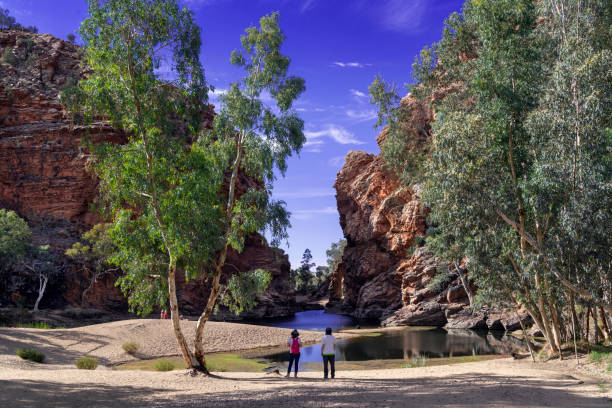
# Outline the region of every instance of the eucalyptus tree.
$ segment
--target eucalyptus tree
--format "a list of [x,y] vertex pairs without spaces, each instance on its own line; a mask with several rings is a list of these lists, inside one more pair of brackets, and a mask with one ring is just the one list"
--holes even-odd
[[563,311],[568,303],[573,304],[567,315],[575,321],[574,298],[610,310],[610,185],[610,71],[609,2],[574,0],[527,1],[466,1],[462,13],[449,16],[441,41],[423,50],[414,67],[417,85],[410,88],[414,96],[432,105],[437,117],[432,127],[433,137],[420,149],[405,148],[414,145],[414,135],[397,123],[405,120],[399,106],[384,105],[393,96],[380,80],[374,82],[373,100],[381,102],[381,111],[391,122],[387,145],[381,151],[390,165],[404,173],[404,180],[422,183],[425,201],[432,207],[428,245],[445,259],[452,260],[463,254],[468,258],[470,275],[478,287],[478,301],[490,303],[510,302],[527,309],[555,352],[559,354],[564,335]]
[[[279,26],[279,13],[273,13],[260,18],[259,27],[250,26],[241,37],[241,48],[232,52],[230,60],[233,65],[244,69],[245,75],[240,81],[232,83],[227,93],[221,97],[222,106],[213,123],[213,127],[202,139],[202,147],[223,158],[221,162],[227,185],[227,198],[219,224],[221,228],[221,248],[212,264],[211,289],[207,304],[197,323],[195,342],[195,356],[201,366],[205,367],[202,337],[205,324],[211,316],[219,294],[222,273],[230,247],[240,253],[244,245],[245,237],[256,231],[268,228],[273,238],[273,245],[287,238],[288,214],[282,201],[274,201],[270,197],[276,170],[283,176],[287,168],[287,159],[292,153],[300,150],[305,140],[302,121],[292,108],[293,101],[305,90],[304,79],[287,74],[291,59],[281,54],[281,47],[285,38]],[[262,281],[266,276],[255,272],[249,277],[252,282]],[[243,175],[259,182],[250,184],[241,182]],[[272,107],[262,101],[268,95],[273,102]],[[251,283],[256,287],[262,284]]]
[[[128,142],[119,146],[107,143],[91,147],[93,154],[93,168],[100,179],[99,189],[110,221],[108,232],[116,249],[109,257],[109,262],[121,267],[124,274],[117,283],[128,296],[131,309],[146,314],[155,306],[169,302],[173,327],[181,353],[190,366],[197,365],[181,330],[176,292],[176,269],[183,269],[187,278],[195,278],[204,274],[203,267],[215,257],[220,231],[218,220],[223,212],[219,198],[223,175],[215,156],[194,142],[200,130],[202,110],[207,108],[207,88],[199,57],[201,43],[200,32],[189,10],[180,8],[175,0],[88,0],[88,16],[80,27],[88,76],[75,87],[66,90],[62,98],[76,118],[88,123],[103,117],[128,134]],[[175,76],[172,82],[162,81],[159,76],[160,68],[171,67]]]

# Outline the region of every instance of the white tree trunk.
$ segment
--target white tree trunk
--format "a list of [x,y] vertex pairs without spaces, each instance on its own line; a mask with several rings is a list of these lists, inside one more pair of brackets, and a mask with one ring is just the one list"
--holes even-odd
[[45,289],[49,279],[47,275],[43,273],[39,274],[39,291],[38,297],[35,303],[33,311],[38,313],[39,309],[38,306],[44,294]]

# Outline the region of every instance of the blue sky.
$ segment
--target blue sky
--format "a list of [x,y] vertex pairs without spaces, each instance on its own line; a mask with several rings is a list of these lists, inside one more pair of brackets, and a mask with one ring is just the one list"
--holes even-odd
[[[452,12],[460,10],[463,0],[181,0],[192,9],[202,30],[203,44],[201,58],[209,82],[220,93],[243,74],[229,64],[229,55],[239,44],[239,38],[247,26],[256,24],[261,16],[279,10],[281,27],[286,36],[283,52],[292,58],[290,73],[305,78],[307,90],[294,106],[305,120],[307,143],[300,155],[290,159],[286,177],[277,179],[274,190],[275,198],[285,200],[292,214],[289,246],[284,245],[294,268],[298,266],[304,249],[310,248],[317,265],[325,264],[325,251],[331,243],[342,238],[333,187],[336,176],[348,151],[359,150],[379,154],[375,140],[378,130],[373,128],[375,109],[369,102],[367,87],[377,73],[401,85],[410,81],[411,64],[422,47],[438,40],[441,36],[444,18]],[[0,7],[5,8],[23,25],[36,25],[41,33],[49,33],[61,38],[70,33],[76,33],[87,9],[85,0],[0,0]],[[210,95],[213,103],[216,95]]]

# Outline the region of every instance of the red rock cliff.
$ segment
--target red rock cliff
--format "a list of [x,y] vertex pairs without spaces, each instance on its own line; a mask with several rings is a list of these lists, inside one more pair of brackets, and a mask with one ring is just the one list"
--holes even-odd
[[[86,127],[72,127],[59,98],[60,92],[68,83],[77,81],[83,76],[78,46],[47,34],[42,35],[13,31],[0,31],[0,139],[0,207],[11,208],[27,219],[33,229],[35,242],[49,243],[61,254],[86,230],[100,220],[89,208],[97,193],[97,180],[87,171],[88,153],[82,142],[85,136],[94,142],[109,141],[122,144],[126,136],[103,121]],[[227,261],[242,270],[257,268],[267,268],[274,277],[270,287],[251,317],[292,315],[295,306],[295,297],[289,278],[290,265],[285,254],[267,246],[257,233],[249,238],[243,254],[231,253]],[[113,284],[116,276],[106,275],[87,293],[88,306],[108,310],[127,311],[127,305],[124,297]],[[68,268],[61,284],[53,285],[62,293],[46,293],[42,305],[60,305],[63,301],[80,306],[81,294],[87,283],[78,269],[73,265]],[[201,280],[185,283],[179,279],[179,300],[186,313],[200,313],[208,290]]]
[[[517,320],[499,313],[489,315],[485,310],[472,314],[469,307],[469,300],[456,271],[451,271],[445,283],[437,288],[427,284],[436,274],[440,266],[438,260],[419,245],[418,237],[423,237],[427,229],[426,220],[428,210],[420,200],[418,186],[412,189],[401,185],[397,176],[387,169],[382,157],[360,151],[350,151],[346,157],[344,166],[338,174],[335,185],[340,222],[347,243],[338,272],[332,279],[330,310],[340,310],[356,317],[382,320],[384,325],[426,325],[445,326],[449,328],[517,328]],[[411,133],[414,145],[406,148],[419,148],[422,141],[432,137],[430,124],[434,118],[434,114],[428,106],[419,103],[410,95],[402,100],[403,112],[402,131]],[[380,147],[385,141],[387,132],[386,128],[376,138]],[[453,89],[439,91],[433,98],[442,97]]]

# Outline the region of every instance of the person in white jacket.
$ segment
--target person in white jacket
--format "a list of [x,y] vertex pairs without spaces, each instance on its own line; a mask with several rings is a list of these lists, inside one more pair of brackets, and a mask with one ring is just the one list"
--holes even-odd
[[328,327],[325,332],[326,334],[322,337],[321,342],[321,354],[323,359],[324,367],[324,379],[328,379],[328,363],[331,368],[331,378],[333,379],[335,376],[335,348],[336,340],[332,333],[332,329]]

